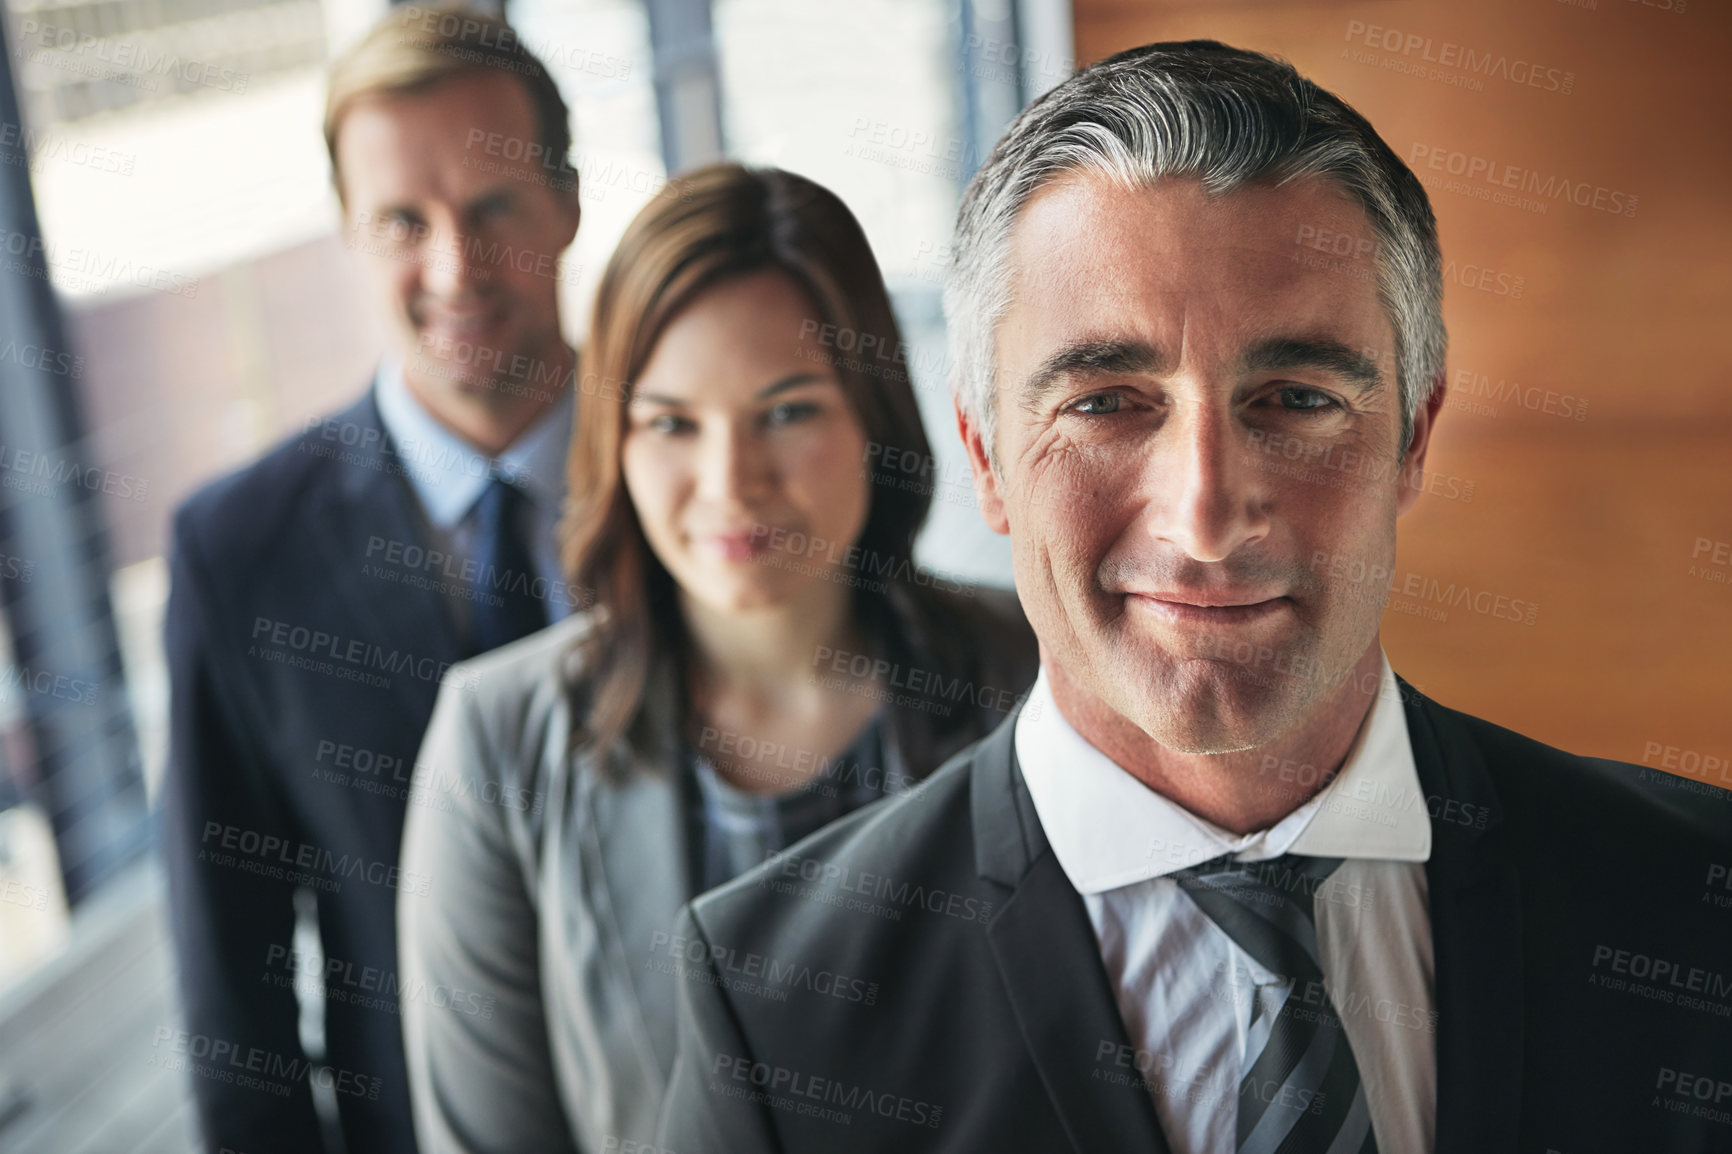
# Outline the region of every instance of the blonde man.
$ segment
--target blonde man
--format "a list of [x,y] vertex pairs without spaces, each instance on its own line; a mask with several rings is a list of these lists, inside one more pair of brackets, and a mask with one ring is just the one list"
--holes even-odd
[[[325,1099],[350,1154],[413,1151],[399,1003],[424,997],[451,1013],[487,1013],[485,999],[468,991],[407,989],[397,978],[394,903],[427,899],[428,882],[396,866],[415,755],[442,676],[451,664],[563,618],[576,600],[560,579],[553,538],[573,414],[573,353],[562,338],[557,303],[560,257],[575,236],[579,210],[566,107],[547,72],[503,22],[457,9],[397,8],[333,68],[325,128],[347,241],[388,324],[389,350],[361,398],[188,499],[175,518],[172,591],[165,630],[172,681],[171,761],[164,796],[164,844],[186,1022],[181,1044],[196,1060],[192,1082],[208,1150],[308,1152],[327,1147],[314,1098]],[[295,984],[323,978],[323,1065],[302,1048]],[[295,947],[296,893],[316,911],[323,961]]]

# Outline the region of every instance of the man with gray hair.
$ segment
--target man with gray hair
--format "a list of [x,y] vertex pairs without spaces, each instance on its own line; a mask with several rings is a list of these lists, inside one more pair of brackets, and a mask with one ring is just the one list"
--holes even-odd
[[1394,675],[1378,640],[1401,515],[1416,503],[1445,384],[1439,242],[1422,186],[1359,114],[1279,61],[1212,42],[1152,44],[1097,63],[1042,98],[1015,121],[964,197],[946,300],[956,355],[957,413],[985,519],[1012,540],[1017,589],[1041,643],[1042,674],[1018,714],[908,795],[850,817],[693,905],[684,924],[680,1052],[664,1114],[662,1145],[681,1154],[882,1150],[1385,1154],[1732,1149],[1731,792],[1685,796],[1630,765],[1574,757],[1431,702]]

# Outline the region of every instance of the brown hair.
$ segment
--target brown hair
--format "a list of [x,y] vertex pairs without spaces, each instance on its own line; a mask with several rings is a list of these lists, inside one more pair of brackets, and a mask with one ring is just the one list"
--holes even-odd
[[343,190],[337,152],[337,135],[343,118],[355,102],[366,97],[414,94],[455,76],[498,69],[518,77],[529,97],[536,115],[538,144],[542,150],[543,166],[560,174],[559,188],[577,189],[577,175],[567,159],[572,144],[568,107],[542,62],[523,46],[514,28],[500,18],[459,5],[445,4],[428,7],[397,5],[332,66],[323,128],[335,186],[341,199]]
[[884,280],[860,225],[837,196],[808,179],[782,171],[717,163],[671,181],[629,226],[599,280],[579,390],[584,411],[573,432],[562,558],[570,582],[592,595],[596,624],[579,645],[586,697],[574,714],[587,720],[576,740],[607,748],[639,719],[651,671],[685,652],[686,638],[672,578],[647,545],[622,479],[621,454],[630,389],[670,320],[699,294],[723,281],[769,270],[783,273],[802,289],[837,335],[831,365],[873,446],[870,510],[854,555],[870,563],[872,579],[856,582],[856,616],[870,637],[908,616],[890,603],[916,594],[911,544],[928,511],[931,491],[923,485],[903,486],[883,461],[931,460]]

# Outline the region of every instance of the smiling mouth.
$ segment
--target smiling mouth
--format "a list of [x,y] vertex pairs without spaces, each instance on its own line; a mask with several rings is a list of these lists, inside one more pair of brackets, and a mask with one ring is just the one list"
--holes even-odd
[[768,551],[768,544],[765,535],[755,532],[743,532],[723,534],[710,534],[701,536],[696,540],[701,548],[724,561],[733,562],[749,561]]
[[1291,608],[1292,600],[1284,596],[1228,604],[1199,602],[1218,600],[1198,593],[1197,600],[1187,600],[1183,594],[1148,594],[1128,593],[1127,602],[1147,611],[1161,620],[1174,625],[1226,626],[1252,624],[1272,618]]
[[422,314],[418,328],[424,333],[436,338],[455,340],[471,340],[488,335],[497,330],[504,320],[504,310],[496,307],[456,313],[429,311]]

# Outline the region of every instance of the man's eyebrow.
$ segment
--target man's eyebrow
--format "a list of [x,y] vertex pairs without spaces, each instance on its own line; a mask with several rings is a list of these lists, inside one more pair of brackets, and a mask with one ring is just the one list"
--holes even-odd
[[[459,210],[465,219],[471,217],[481,208],[490,202],[500,200],[510,200],[518,195],[519,190],[513,184],[503,183],[478,192],[463,203]],[[418,204],[410,202],[381,205],[374,210],[376,217],[383,218],[401,215],[421,219],[423,214]]]
[[1126,375],[1162,372],[1167,366],[1167,357],[1157,348],[1144,341],[1106,339],[1080,341],[1060,348],[1046,358],[1022,384],[1019,390],[1019,402],[1025,408],[1035,408],[1043,395],[1063,378],[1073,374],[1106,375]]
[[511,183],[501,183],[485,189],[470,197],[462,206],[462,211],[465,216],[473,215],[476,211],[492,202],[510,201],[516,198],[520,190]]
[[420,210],[413,203],[405,202],[401,203],[380,205],[372,209],[375,219],[380,219],[397,216],[421,217]]
[[1382,389],[1386,382],[1375,360],[1366,354],[1341,342],[1330,339],[1276,338],[1256,343],[1241,357],[1241,370],[1246,373],[1307,369],[1321,370],[1358,386],[1367,393]]

